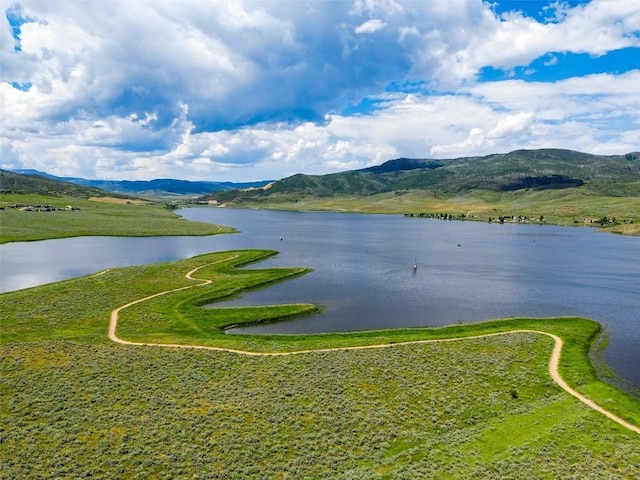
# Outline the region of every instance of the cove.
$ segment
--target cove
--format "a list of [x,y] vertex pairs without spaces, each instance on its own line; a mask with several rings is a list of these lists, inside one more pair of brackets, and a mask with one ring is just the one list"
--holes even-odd
[[607,364],[619,375],[640,388],[640,240],[581,228],[430,220],[400,216],[199,208],[182,210],[184,218],[231,226],[243,233],[205,237],[154,237],[150,238],[88,237],[0,245],[2,291],[7,291],[92,273],[106,268],[171,260],[213,251],[250,248],[279,250],[280,254],[254,267],[303,266],[315,269],[311,274],[215,306],[310,302],[324,307],[320,314],[288,322],[237,329],[243,333],[309,333],[417,326],[437,326],[515,316],[581,316],[598,320],[610,333],[610,343],[604,354]]

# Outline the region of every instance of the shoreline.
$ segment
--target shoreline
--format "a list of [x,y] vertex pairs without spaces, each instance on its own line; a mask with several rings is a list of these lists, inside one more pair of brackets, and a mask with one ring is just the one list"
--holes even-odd
[[[596,222],[586,222],[580,223],[564,221],[555,221],[551,219],[522,221],[517,221],[517,217],[525,215],[514,213],[505,214],[504,220],[500,222],[500,212],[480,218],[476,215],[469,215],[460,213],[441,212],[426,213],[422,212],[406,212],[398,210],[389,211],[373,209],[369,210],[342,208],[297,208],[289,206],[280,206],[280,204],[272,204],[251,206],[247,205],[194,205],[183,205],[179,209],[198,208],[215,208],[282,211],[317,213],[333,213],[375,215],[401,215],[408,218],[420,218],[447,221],[467,221],[492,224],[511,224],[541,226],[551,226],[595,229],[600,232],[633,237],[640,237],[640,220],[635,224],[633,220],[627,223],[619,224],[600,224]],[[595,217],[598,215],[585,215]],[[616,227],[624,227],[617,230]]]
[[627,429],[640,435],[640,427],[626,421],[572,388],[560,374],[559,367],[564,342],[561,337],[555,334],[540,330],[522,329],[507,330],[479,335],[382,343],[367,345],[338,347],[285,351],[260,352],[222,347],[191,344],[172,344],[128,341],[118,337],[116,331],[120,312],[129,307],[164,295],[176,292],[209,285],[214,282],[210,279],[200,278],[192,276],[199,270],[212,265],[237,259],[240,255],[233,255],[229,257],[196,267],[185,274],[185,279],[202,282],[197,284],[164,291],[130,302],[115,309],[111,312],[108,331],[108,338],[112,341],[121,345],[175,349],[203,350],[220,351],[249,356],[284,356],[331,352],[337,352],[398,347],[405,345],[414,345],[431,343],[459,341],[519,333],[530,333],[548,336],[554,340],[554,346],[549,360],[548,369],[549,375],[558,386],[584,404]]

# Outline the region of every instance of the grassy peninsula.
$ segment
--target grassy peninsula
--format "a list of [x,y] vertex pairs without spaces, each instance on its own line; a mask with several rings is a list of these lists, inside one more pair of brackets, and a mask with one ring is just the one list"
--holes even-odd
[[[2,478],[84,477],[105,478],[478,478],[634,478],[640,476],[640,437],[574,399],[552,381],[546,369],[553,342],[544,335],[521,333],[440,343],[399,345],[411,340],[459,337],[524,328],[556,333],[565,343],[560,363],[561,374],[572,387],[631,423],[640,424],[640,402],[598,380],[588,359],[588,348],[600,327],[586,319],[514,319],[434,329],[421,328],[345,334],[293,336],[224,335],[223,328],[230,323],[268,321],[314,312],[314,305],[302,305],[233,309],[202,309],[201,304],[306,273],[305,268],[237,269],[274,253],[261,251],[218,252],[174,262],[114,269],[100,274],[0,295],[2,316],[1,453],[3,459]],[[123,340],[225,347],[253,351],[287,351],[340,347],[338,351],[313,352],[289,356],[245,356],[236,353],[115,344],[106,337],[111,311],[151,295],[192,285],[121,309],[117,333]],[[351,345],[395,344],[384,349],[344,350]]]

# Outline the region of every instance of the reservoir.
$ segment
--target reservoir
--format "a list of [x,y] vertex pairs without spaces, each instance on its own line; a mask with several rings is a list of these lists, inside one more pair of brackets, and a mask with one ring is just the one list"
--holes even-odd
[[315,303],[324,308],[319,314],[297,320],[238,329],[243,332],[266,333],[309,333],[417,326],[437,326],[515,316],[582,316],[599,321],[610,334],[610,343],[603,356],[616,373],[640,388],[640,238],[613,235],[586,228],[432,220],[392,215],[382,215],[199,208],[180,211],[184,218],[235,227],[242,233],[204,237],[84,237],[0,245],[0,291],[8,291],[84,275],[112,267],[143,264],[177,259],[213,251],[252,248],[278,250],[279,255],[247,268],[274,266],[306,266],[315,270],[308,275],[246,295],[237,300],[216,305],[260,305],[276,303]]

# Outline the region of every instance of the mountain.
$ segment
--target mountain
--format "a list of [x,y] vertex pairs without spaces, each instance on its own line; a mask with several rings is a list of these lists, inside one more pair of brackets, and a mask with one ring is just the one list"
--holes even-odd
[[504,154],[495,154],[479,157],[466,157],[454,159],[415,159],[401,158],[387,161],[381,165],[363,169],[318,176],[299,174],[274,182],[269,188],[215,192],[198,200],[205,201],[213,200],[223,203],[258,203],[268,201],[294,201],[300,197],[368,196],[382,193],[421,190],[445,197],[464,195],[477,191],[505,192],[523,190],[567,189],[581,187],[603,196],[640,196],[640,153],[636,152],[624,155],[604,156],[559,149],[541,149],[537,150],[519,150]]
[[106,191],[129,195],[158,196],[193,196],[202,195],[217,191],[261,187],[266,185],[272,181],[251,182],[245,183],[179,180],[173,179],[157,179],[148,181],[108,180],[94,180],[71,177],[59,177],[31,169],[21,169],[13,172],[28,175],[36,175],[88,187],[98,188]]

